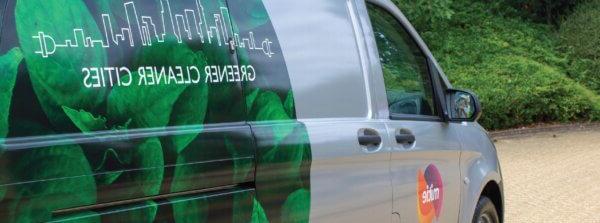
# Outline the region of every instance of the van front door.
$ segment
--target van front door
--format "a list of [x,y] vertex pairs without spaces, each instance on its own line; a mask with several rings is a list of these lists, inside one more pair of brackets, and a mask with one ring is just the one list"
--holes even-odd
[[402,222],[457,222],[460,193],[460,176],[459,167],[460,147],[455,128],[460,127],[442,121],[441,114],[441,105],[436,88],[439,84],[434,83],[431,73],[435,68],[415,39],[397,18],[383,7],[368,3],[368,10],[379,55],[378,59],[381,63],[385,89],[379,92],[386,97],[389,113],[389,120],[385,123],[388,130],[388,135],[393,141],[391,160],[391,175],[393,186],[393,212],[401,218]]

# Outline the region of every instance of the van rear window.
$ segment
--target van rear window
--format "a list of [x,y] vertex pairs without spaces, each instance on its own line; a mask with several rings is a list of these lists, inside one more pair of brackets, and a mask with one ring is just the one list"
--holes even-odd
[[[16,38],[2,36],[2,55],[1,60],[4,77],[0,81],[1,138],[71,133],[153,128],[214,123],[241,122],[247,120],[241,85],[257,80],[256,68],[251,64],[236,64],[228,43],[234,37],[244,38],[247,44],[259,46],[268,37],[234,30],[229,9],[224,1],[190,1],[167,0],[150,2],[144,1],[76,1],[51,0],[47,1],[18,1],[9,7],[14,25],[4,32],[15,33]],[[264,52],[254,48],[249,51]]]

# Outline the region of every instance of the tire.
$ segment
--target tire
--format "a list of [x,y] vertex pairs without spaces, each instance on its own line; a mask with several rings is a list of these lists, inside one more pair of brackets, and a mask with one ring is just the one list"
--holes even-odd
[[499,216],[496,209],[494,204],[493,203],[488,197],[482,196],[479,200],[477,206],[476,206],[473,218],[472,223],[500,223]]

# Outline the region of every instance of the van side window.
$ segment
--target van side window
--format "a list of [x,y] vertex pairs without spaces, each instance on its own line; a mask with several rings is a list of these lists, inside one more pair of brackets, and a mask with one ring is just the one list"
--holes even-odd
[[402,25],[393,15],[379,7],[369,4],[368,10],[378,48],[380,60],[382,65],[388,103],[389,109],[391,116],[398,115],[410,115],[433,116],[437,115],[434,102],[433,86],[429,73],[427,58]]
[[[222,43],[223,35],[230,33],[233,27],[229,19],[224,19],[216,31],[219,35],[206,36],[208,26],[196,27],[182,38],[184,25],[168,22],[161,12],[162,1],[75,1],[68,7],[60,7],[60,1],[22,1],[8,0],[1,40],[0,54],[5,64],[14,65],[10,77],[7,71],[0,79],[0,139],[78,133],[88,133],[121,130],[155,129],[225,123],[240,123],[246,120],[242,82],[250,82],[256,74],[252,68],[236,66],[228,47]],[[171,1],[169,5],[173,15],[186,13],[200,15],[198,4],[207,16],[221,16],[228,13],[225,2],[209,0],[195,1]],[[60,13],[49,13],[39,8],[60,8]],[[3,86],[10,86],[10,92],[3,97]],[[29,7],[36,9],[42,14],[34,16]],[[8,135],[1,134],[3,126],[7,126]],[[42,129],[36,132],[32,126]]]

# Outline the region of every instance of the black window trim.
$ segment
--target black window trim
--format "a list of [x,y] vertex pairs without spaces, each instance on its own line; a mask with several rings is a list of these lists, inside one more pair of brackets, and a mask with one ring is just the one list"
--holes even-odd
[[[441,85],[440,81],[434,78],[434,73],[440,75],[436,67],[433,63],[432,58],[426,53],[427,51],[416,41],[417,37],[411,32],[397,15],[389,10],[385,7],[374,1],[366,1],[366,6],[371,5],[379,8],[384,11],[388,13],[399,23],[401,27],[408,35],[410,39],[418,48],[423,56],[425,57],[427,65],[427,72],[429,76],[431,85],[433,92],[433,101],[437,114],[429,116],[427,115],[422,115],[404,114],[392,113],[387,107],[389,114],[389,119],[395,121],[420,121],[441,122],[445,122],[444,114],[446,113],[443,104],[445,104],[445,98],[443,93],[441,89]],[[371,25],[370,29],[373,29],[372,24]],[[377,49],[378,53],[379,56],[379,49]],[[367,9],[368,15],[370,13]]]

